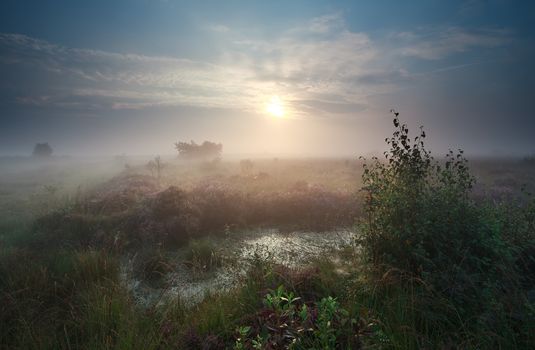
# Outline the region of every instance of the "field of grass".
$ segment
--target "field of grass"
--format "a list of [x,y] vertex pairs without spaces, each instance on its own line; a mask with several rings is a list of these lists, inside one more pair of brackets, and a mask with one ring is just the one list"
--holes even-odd
[[54,159],[44,163],[18,157],[0,160],[0,349],[395,349],[529,349],[535,347],[535,203],[529,193],[535,189],[535,164],[528,159],[475,159],[466,164],[462,153],[435,165],[420,143],[405,143],[402,130],[390,140],[389,163],[350,159],[254,159],[250,161],[188,162],[163,157],[164,166],[159,177],[145,166],[149,159]]

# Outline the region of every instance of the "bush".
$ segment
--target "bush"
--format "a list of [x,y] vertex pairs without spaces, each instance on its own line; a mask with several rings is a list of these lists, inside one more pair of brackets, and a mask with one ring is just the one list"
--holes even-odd
[[52,147],[47,143],[37,143],[34,147],[33,152],[33,156],[38,157],[49,157],[52,155],[53,151]]
[[[377,271],[384,274],[395,269],[401,270],[402,274],[419,280],[430,290],[448,300],[462,320],[473,319],[468,328],[500,333],[500,328],[511,327],[518,323],[510,316],[514,309],[522,308],[525,302],[525,292],[521,290],[519,269],[515,265],[517,249],[507,237],[506,222],[510,220],[504,210],[490,204],[474,202],[469,195],[475,179],[470,175],[462,149],[456,155],[450,150],[444,162],[435,161],[424,147],[425,132],[421,130],[419,135],[411,139],[406,125],[400,123],[396,112],[393,122],[396,129],[392,137],[385,140],[391,149],[385,153],[385,161],[374,158],[371,163],[365,163],[363,177],[366,214],[361,226],[361,243],[368,260]],[[524,244],[531,242],[523,239]],[[523,235],[527,230],[521,229]],[[518,236],[518,232],[510,236]]]
[[[499,236],[496,224],[486,211],[475,205],[469,198],[469,193],[474,181],[468,170],[467,162],[461,149],[457,155],[450,151],[444,164],[434,161],[424,146],[425,131],[411,141],[406,125],[401,125],[396,114],[394,124],[397,129],[387,141],[391,148],[385,155],[387,162],[380,162],[376,157],[371,164],[364,163],[363,183],[366,196],[366,217],[363,227],[363,243],[370,259],[377,265],[385,264],[390,267],[400,268],[417,275],[441,273],[445,267],[461,267],[468,271],[477,271],[482,268],[487,269],[491,261],[504,254],[503,243]],[[451,280],[440,285],[449,288]]]
[[187,193],[173,186],[159,193],[152,202],[151,207],[151,217],[158,229],[157,232],[161,232],[164,235],[163,240],[168,242],[177,244],[186,242],[190,238],[199,230],[199,211],[189,199]]
[[240,192],[234,191],[227,187],[208,183],[204,183],[197,186],[188,194],[192,201],[199,210],[198,214],[200,231],[204,233],[212,233],[223,230],[226,226],[245,226],[244,218],[247,208],[247,204],[244,197]]

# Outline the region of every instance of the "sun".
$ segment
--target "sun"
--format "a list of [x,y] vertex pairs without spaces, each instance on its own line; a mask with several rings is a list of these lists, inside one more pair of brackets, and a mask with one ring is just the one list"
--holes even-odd
[[267,105],[266,109],[268,113],[275,117],[281,118],[284,117],[284,110],[282,100],[277,96],[273,96],[270,101]]

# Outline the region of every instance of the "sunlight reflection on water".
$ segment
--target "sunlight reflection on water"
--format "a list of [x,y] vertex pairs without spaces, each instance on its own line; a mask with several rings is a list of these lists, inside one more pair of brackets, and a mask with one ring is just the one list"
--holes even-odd
[[178,296],[185,305],[191,306],[203,300],[206,295],[230,290],[238,284],[241,278],[245,276],[252,260],[258,258],[294,268],[305,265],[312,259],[334,250],[340,249],[354,242],[355,232],[345,230],[326,232],[300,232],[282,233],[277,230],[267,230],[247,232],[239,238],[215,238],[214,242],[218,248],[218,252],[227,258],[225,263],[214,271],[202,274],[194,273],[184,263],[185,247],[176,252],[177,267],[172,273],[168,274],[163,288],[155,288],[142,281],[134,278],[132,271],[132,261],[130,260],[123,265],[122,274],[123,280],[138,303],[147,306],[162,304],[172,298]]

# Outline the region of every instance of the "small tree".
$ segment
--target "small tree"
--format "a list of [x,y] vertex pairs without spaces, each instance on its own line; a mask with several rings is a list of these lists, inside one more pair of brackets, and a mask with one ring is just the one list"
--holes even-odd
[[196,143],[192,140],[190,143],[186,142],[179,142],[175,143],[175,147],[178,152],[180,157],[190,159],[211,159],[220,158],[221,156],[223,145],[208,141],[205,141],[200,145]]
[[404,124],[400,123],[397,112],[393,111],[394,115],[393,123],[395,128],[392,137],[385,140],[391,150],[384,152],[385,162],[374,157],[371,163],[364,162],[363,182],[366,199],[367,222],[364,227],[365,237],[365,247],[375,263],[393,266],[416,272],[429,262],[429,257],[446,252],[446,247],[439,247],[440,243],[449,246],[453,235],[457,234],[464,244],[468,235],[465,231],[476,234],[468,227],[463,226],[464,220],[472,207],[468,195],[475,179],[470,175],[462,149],[455,155],[451,150],[447,155],[444,163],[436,162],[424,146],[425,132],[421,129],[419,135],[410,139],[408,127]]
[[424,145],[425,133],[422,129],[416,137],[410,138],[408,127],[399,121],[398,113],[394,112],[394,128],[393,137],[385,139],[390,148],[386,153],[384,162],[375,157],[371,163],[364,163],[363,181],[366,198],[365,208],[367,215],[361,226],[362,239],[361,243],[368,258],[379,268],[388,270],[393,267],[423,278],[428,285],[460,302],[477,305],[484,297],[479,293],[487,288],[495,288],[496,281],[504,280],[503,272],[511,265],[510,254],[500,232],[501,220],[490,207],[476,203],[469,195],[474,182],[461,149],[456,154],[450,150],[442,162],[434,160]]
[[160,181],[162,172],[165,165],[161,160],[161,156],[156,156],[154,159],[149,161],[146,166],[149,171],[151,172],[151,176],[156,176],[158,182]]
[[52,147],[47,143],[38,143],[34,146],[33,155],[33,156],[38,157],[49,157],[52,155],[53,151]]

